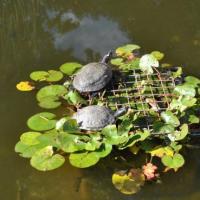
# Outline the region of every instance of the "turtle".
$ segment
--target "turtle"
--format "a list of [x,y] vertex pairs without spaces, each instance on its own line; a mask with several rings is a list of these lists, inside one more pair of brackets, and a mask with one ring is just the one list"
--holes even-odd
[[102,62],[93,62],[86,65],[82,67],[82,68],[75,76],[72,83],[72,87],[81,93],[86,93],[95,92],[100,90],[104,88],[112,78],[112,71],[111,67],[107,64],[112,56],[112,50],[110,50],[103,58],[101,61]]
[[115,112],[104,106],[94,105],[90,105],[78,110],[72,117],[72,118],[76,120],[80,128],[81,129],[85,130],[89,130],[94,131],[103,129],[107,125],[115,123],[117,117],[118,117],[126,113],[128,109],[125,107],[120,108],[120,109]]

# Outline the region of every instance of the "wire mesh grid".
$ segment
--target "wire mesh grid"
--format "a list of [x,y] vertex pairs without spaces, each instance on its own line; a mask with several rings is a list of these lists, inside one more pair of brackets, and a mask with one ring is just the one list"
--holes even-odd
[[171,70],[157,69],[154,68],[154,73],[150,75],[146,75],[139,70],[134,70],[130,72],[125,72],[125,71],[118,73],[120,74],[115,75],[110,85],[104,91],[99,93],[98,97],[102,103],[104,105],[108,107],[113,110],[117,110],[124,106],[130,108],[133,112],[138,113],[143,116],[143,120],[134,126],[137,127],[151,129],[152,127],[151,119],[152,117],[151,113],[156,111],[158,113],[166,110],[168,107],[173,96],[173,90],[176,84],[176,80],[173,77]]

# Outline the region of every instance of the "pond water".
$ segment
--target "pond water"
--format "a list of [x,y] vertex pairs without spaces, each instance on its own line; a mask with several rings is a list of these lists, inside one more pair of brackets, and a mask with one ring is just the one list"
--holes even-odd
[[113,158],[100,162],[96,167],[84,170],[77,169],[66,163],[63,167],[52,172],[39,172],[30,167],[28,160],[19,157],[14,151],[14,145],[18,141],[19,135],[27,130],[25,123],[27,118],[40,110],[37,106],[33,94],[17,92],[15,88],[16,83],[21,80],[26,80],[31,71],[39,69],[52,69],[67,61],[77,61],[85,63],[93,60],[97,60],[110,49],[126,43],[136,43],[142,46],[144,51],[159,50],[166,53],[166,61],[178,65],[182,65],[186,72],[200,77],[200,0],[189,0],[125,0],[121,1],[107,0],[86,1],[74,0],[0,0],[0,83],[1,87],[0,94],[1,99],[0,108],[1,131],[0,136],[0,175],[1,179],[0,190],[0,200],[64,200],[68,199],[79,200],[127,200],[131,199],[140,200],[146,199],[153,200],[195,200],[200,199],[200,163],[199,150],[185,152],[188,156],[186,165],[177,173],[169,173],[162,176],[163,183],[159,185],[154,184],[146,185],[141,192],[134,196],[125,196],[116,191],[111,182],[111,174],[118,164],[115,160],[110,167],[109,163]]

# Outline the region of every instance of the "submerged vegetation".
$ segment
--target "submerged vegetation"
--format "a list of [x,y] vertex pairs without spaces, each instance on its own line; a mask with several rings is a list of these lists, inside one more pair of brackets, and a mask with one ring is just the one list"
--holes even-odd
[[[47,111],[35,114],[27,120],[28,132],[23,133],[20,137],[20,141],[15,145],[15,150],[21,157],[30,158],[30,165],[41,171],[46,171],[55,169],[61,166],[67,158],[72,165],[79,168],[86,168],[94,165],[111,153],[114,148],[120,151],[130,151],[133,157],[139,157],[141,152],[146,153],[146,162],[138,166],[133,166],[126,170],[115,172],[112,177],[112,181],[115,187],[124,194],[132,194],[138,192],[146,181],[159,181],[161,171],[177,170],[184,165],[185,161],[181,151],[189,139],[191,129],[194,125],[199,123],[199,105],[200,81],[198,78],[191,76],[183,77],[182,68],[178,67],[172,72],[173,80],[181,80],[170,90],[169,95],[165,94],[159,96],[160,100],[165,99],[165,109],[161,111],[160,106],[152,95],[153,79],[150,78],[152,74],[157,73],[159,77],[155,80],[161,84],[163,84],[162,77],[158,74],[160,69],[170,70],[167,64],[161,64],[164,54],[158,51],[154,51],[149,54],[139,55],[140,46],[133,44],[129,44],[116,49],[116,57],[111,60],[113,70],[125,71],[131,73],[136,70],[146,75],[148,79],[141,80],[139,86],[133,83],[131,87],[133,91],[136,86],[140,97],[144,94],[143,102],[142,106],[146,108],[151,122],[151,127],[138,126],[138,122],[144,124],[145,118],[144,114],[139,107],[130,106],[127,113],[117,119],[116,124],[111,124],[105,127],[100,131],[86,131],[80,130],[76,121],[71,116],[77,109],[90,104],[103,105],[107,105],[114,110],[115,102],[112,101],[112,96],[106,95],[106,101],[101,98],[95,97],[91,100],[87,94],[81,94],[71,89],[71,84],[74,74],[81,69],[82,65],[78,63],[66,63],[62,65],[56,70],[42,71],[35,71],[30,74],[31,81],[27,81],[21,82],[16,86],[18,90],[36,92],[36,98],[39,106]],[[122,105],[127,94],[122,93],[120,97]],[[161,88],[168,86],[166,85],[162,86]],[[138,95],[136,92],[132,95]],[[161,161],[158,165],[158,159]]]

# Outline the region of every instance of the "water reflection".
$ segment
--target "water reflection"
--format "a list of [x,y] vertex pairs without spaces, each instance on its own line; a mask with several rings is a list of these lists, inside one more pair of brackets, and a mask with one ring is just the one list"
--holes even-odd
[[[126,32],[123,32],[120,28],[118,23],[106,17],[102,16],[93,17],[90,15],[85,16],[81,18],[75,15],[72,11],[61,13],[60,17],[60,21],[63,23],[62,26],[67,26],[66,23],[69,23],[75,25],[74,29],[64,32],[62,32],[57,26],[49,27],[48,25],[50,22],[45,21],[44,30],[51,34],[53,41],[54,46],[57,50],[64,51],[70,49],[74,57],[84,60],[87,60],[87,54],[88,50],[92,50],[94,54],[96,53],[102,55],[107,51],[112,48],[116,47],[120,44],[128,43],[130,40]],[[47,11],[49,20],[54,19],[58,16],[58,13],[54,11]]]

